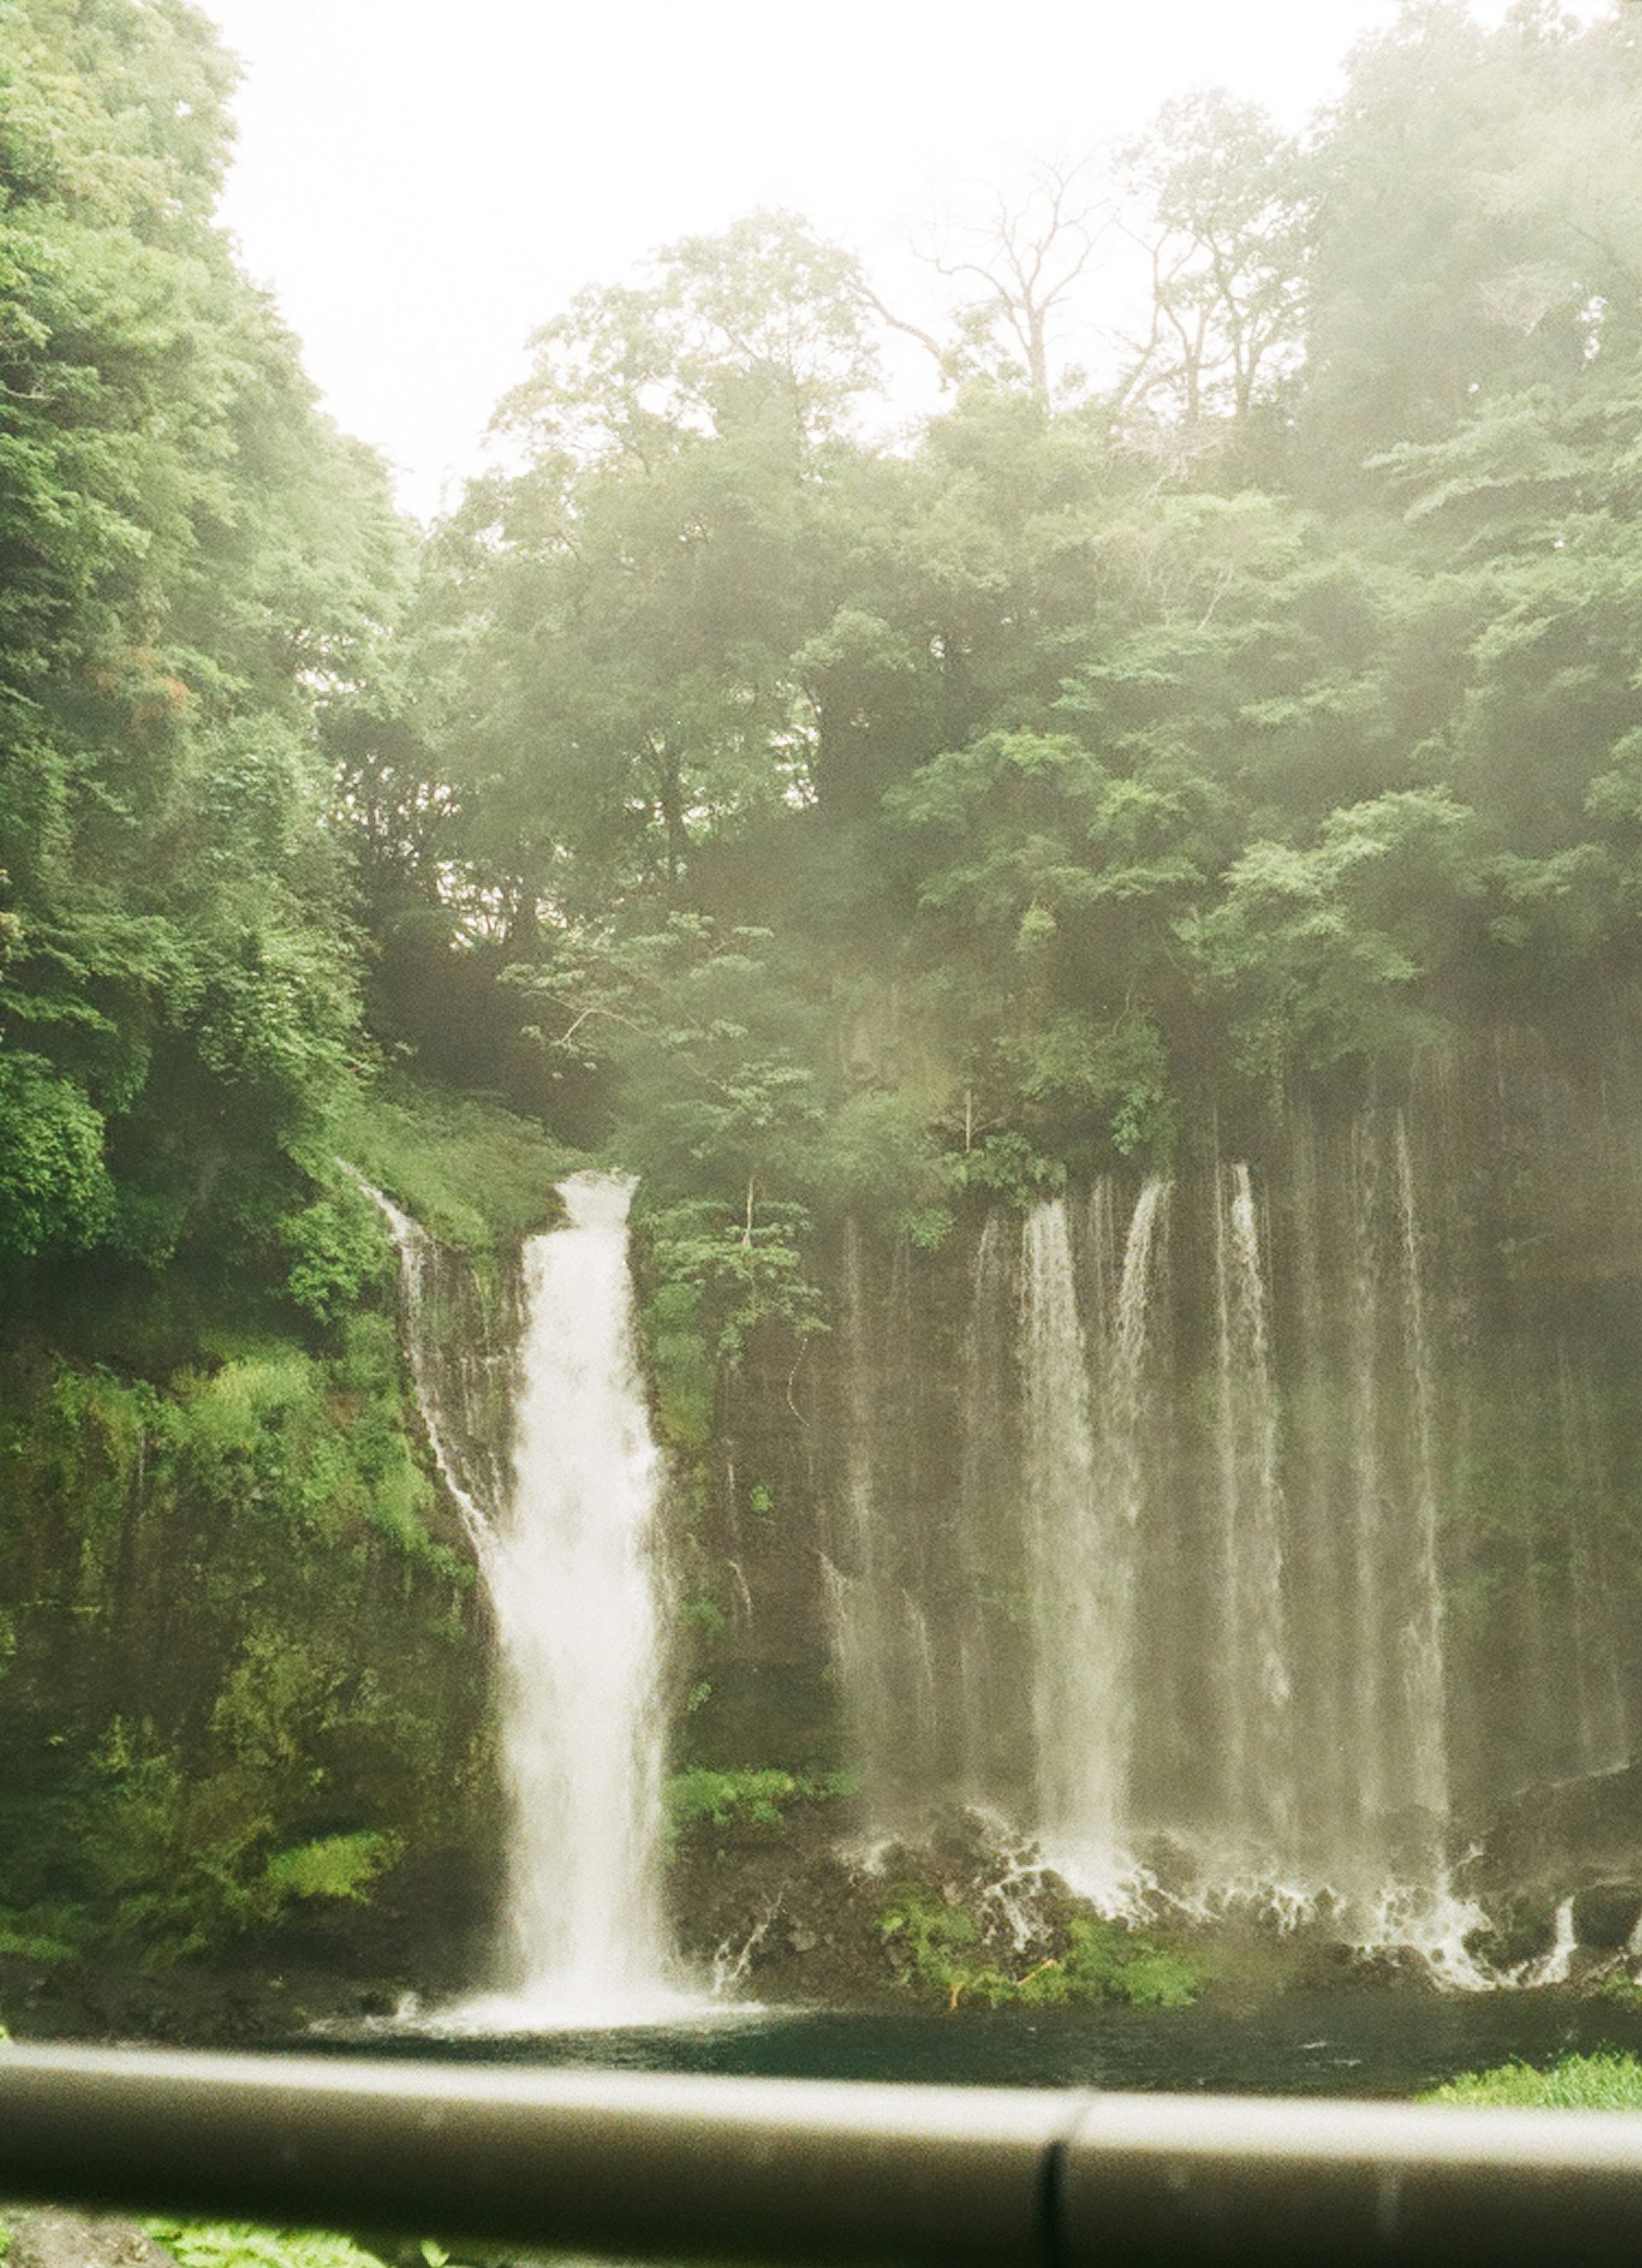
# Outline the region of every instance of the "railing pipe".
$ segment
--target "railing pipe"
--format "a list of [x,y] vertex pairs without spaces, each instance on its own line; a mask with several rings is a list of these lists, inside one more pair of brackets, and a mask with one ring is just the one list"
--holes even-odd
[[1040,2264],[1048,2268],[1110,2268],[1155,2262],[1465,2264],[1543,2259],[1565,2268],[1634,2258],[1642,2244],[1642,2118],[1619,2114],[874,2084],[462,2066],[408,2061],[10,2046],[0,2048],[0,2197],[545,2245],[640,2257],[861,2264]]

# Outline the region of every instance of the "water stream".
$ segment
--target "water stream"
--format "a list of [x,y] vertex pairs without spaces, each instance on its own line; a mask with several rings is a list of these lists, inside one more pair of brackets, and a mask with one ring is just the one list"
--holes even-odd
[[664,1737],[653,1528],[660,1476],[632,1350],[626,1222],[632,1185],[613,1177],[581,1174],[562,1184],[570,1226],[531,1241],[525,1249],[526,1311],[512,1499],[496,1544],[491,1580],[504,1663],[504,1749],[513,1811],[505,1911],[513,1991],[528,2007],[606,2012],[639,2003],[666,1985],[665,1934],[660,1904],[660,1789]]
[[462,1429],[425,1326],[427,1277],[435,1248],[415,1224],[374,1191],[400,1249],[413,1373],[434,1454],[473,1536],[495,1613],[501,1660],[502,1747],[511,1805],[501,1991],[467,2005],[460,2020],[478,2031],[645,2021],[682,2005],[669,1959],[661,1898],[661,1782],[665,1741],[656,1521],[660,1474],[633,1347],[627,1242],[630,1181],[588,1172],[560,1184],[569,1225],[528,1241],[523,1254],[523,1330],[518,1354],[511,1472],[486,1503],[456,1446]]

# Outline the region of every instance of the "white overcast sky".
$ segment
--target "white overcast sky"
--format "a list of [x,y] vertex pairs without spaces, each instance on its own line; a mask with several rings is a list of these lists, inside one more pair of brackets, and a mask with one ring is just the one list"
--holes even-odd
[[[1394,19],[1396,0],[202,0],[243,65],[237,160],[222,209],[253,277],[271,287],[335,416],[395,464],[402,502],[425,517],[475,466],[490,410],[526,367],[525,340],[584,283],[617,280],[649,251],[684,233],[718,229],[760,205],[785,205],[862,254],[875,274],[916,288],[905,245],[920,225],[1037,155],[1074,155],[1145,125],[1168,95],[1212,85],[1261,101],[1295,127],[1338,88],[1341,60],[1358,36]],[[1478,14],[1497,20],[1505,0],[1473,0]],[[1580,0],[1587,16],[1618,0]]]

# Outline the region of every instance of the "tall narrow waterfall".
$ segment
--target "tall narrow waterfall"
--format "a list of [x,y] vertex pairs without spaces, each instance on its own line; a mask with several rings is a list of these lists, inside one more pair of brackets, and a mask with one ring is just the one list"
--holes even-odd
[[664,1733],[659,1671],[659,1622],[652,1531],[660,1481],[631,1342],[626,1224],[632,1183],[614,1176],[582,1173],[560,1185],[570,1225],[532,1240],[524,1249],[523,1333],[516,1369],[512,1474],[470,1446],[463,1403],[479,1359],[470,1348],[453,1357],[429,1321],[441,1255],[418,1226],[373,1189],[399,1250],[413,1376],[436,1461],[468,1528],[492,1601],[502,1655],[503,1747],[513,1815],[507,1859],[506,1997],[474,2002],[463,2015],[485,2027],[600,2022],[653,2011],[670,2003],[659,1885],[660,1787]]
[[1116,1270],[1110,1189],[1099,1187],[1089,1209],[1087,1281],[1095,1311],[1081,1318],[1067,1208],[1058,1198],[1036,1206],[1023,1228],[1021,1303],[1023,1468],[1035,1640],[1032,1698],[1036,1753],[1036,1827],[1053,1861],[1089,1893],[1113,1900],[1133,1864],[1126,1841],[1135,1701],[1133,1666],[1136,1558],[1145,1489],[1141,1442],[1149,1298],[1166,1183],[1150,1182],[1136,1204]]
[[1038,1655],[1033,1692],[1039,1819],[1056,1858],[1084,1879],[1100,1882],[1122,1867],[1118,1839],[1125,1778],[1122,1602],[1117,1565],[1110,1548],[1109,1510],[1097,1500],[1095,1443],[1085,1336],[1079,1315],[1066,1208],[1059,1198],[1035,1207],[1024,1228],[1022,1290],[1024,1472]]
[[1287,1653],[1282,1546],[1283,1506],[1278,1462],[1278,1408],[1271,1355],[1268,1292],[1249,1167],[1240,1163],[1219,1170],[1215,1252],[1218,1373],[1216,1427],[1219,1490],[1222,1702],[1219,1734],[1224,1771],[1224,1822],[1233,1861],[1267,1862],[1287,1847],[1293,1803],[1290,1709],[1292,1684]]
[[584,1173],[561,1185],[571,1225],[531,1241],[525,1252],[526,1314],[512,1502],[493,1550],[491,1577],[507,1686],[503,1740],[514,1812],[507,1914],[513,1985],[524,2001],[560,2021],[605,2014],[655,1999],[666,1969],[659,1888],[660,1786],[664,1731],[659,1678],[659,1619],[652,1535],[659,1475],[631,1346],[626,1221],[632,1184],[617,1178]]
[[1435,1366],[1428,1322],[1422,1233],[1406,1116],[1398,1112],[1394,1134],[1399,1257],[1403,1282],[1409,1401],[1413,1423],[1409,1499],[1413,1585],[1401,1637],[1410,1729],[1409,1792],[1415,1808],[1427,1822],[1438,1862],[1448,1810],[1442,1583],[1438,1531],[1438,1479],[1434,1414]]
[[859,1233],[852,1222],[846,1226],[841,1325],[843,1337],[846,1447],[843,1515],[823,1556],[823,1571],[846,1711],[850,1751],[863,1774],[869,1816],[880,1811],[891,1817],[905,1798],[906,1778],[898,1767],[909,1728],[922,1729],[918,1717],[898,1705],[903,1650],[900,1602],[886,1566],[891,1538],[880,1516],[876,1463],[877,1429],[873,1421],[873,1365]]
[[416,1401],[436,1466],[449,1491],[482,1568],[487,1566],[494,1541],[493,1513],[506,1491],[494,1458],[473,1441],[466,1415],[481,1397],[474,1392],[475,1373],[485,1358],[469,1345],[453,1355],[442,1344],[431,1314],[442,1305],[443,1255],[419,1223],[350,1167],[346,1169],[381,1213],[389,1229],[399,1261],[406,1341]]

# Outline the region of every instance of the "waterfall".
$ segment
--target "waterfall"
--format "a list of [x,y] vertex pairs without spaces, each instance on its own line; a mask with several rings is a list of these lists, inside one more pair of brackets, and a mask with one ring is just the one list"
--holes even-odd
[[881,1506],[877,1469],[876,1363],[859,1233],[852,1221],[845,1229],[842,1325],[846,1446],[843,1513],[828,1540],[822,1565],[834,1653],[844,1699],[850,1751],[862,1773],[869,1821],[892,1823],[909,1797],[908,1750],[921,1746],[923,1712],[908,1695],[908,1641],[914,1640],[913,1602],[897,1588],[893,1572],[890,1526]]
[[1442,1582],[1439,1543],[1434,1416],[1434,1363],[1428,1327],[1420,1226],[1406,1117],[1399,1111],[1395,1124],[1397,1217],[1404,1303],[1409,1403],[1413,1419],[1410,1515],[1412,1595],[1401,1636],[1408,1726],[1408,1793],[1410,1803],[1435,1831],[1438,1862],[1448,1811]]
[[482,1477],[459,1445],[465,1429],[460,1403],[472,1397],[460,1367],[455,1381],[447,1381],[448,1363],[440,1359],[438,1334],[430,1325],[430,1312],[439,1298],[443,1255],[422,1226],[345,1161],[338,1161],[386,1220],[399,1261],[404,1331],[416,1401],[435,1465],[456,1507],[482,1570],[487,1572],[494,1540],[492,1506],[503,1498],[493,1472]]
[[[844,1268],[843,1519],[831,1578],[837,1664],[852,1750],[866,1768],[876,1836],[915,1833],[933,1800],[959,1798],[1037,1840],[1048,1862],[1111,1910],[1138,1911],[1160,1885],[1178,1905],[1211,1914],[1239,1904],[1295,1920],[1315,1912],[1358,1942],[1413,1942],[1454,1981],[1469,1981],[1460,1944],[1476,1915],[1452,1894],[1446,1846],[1452,1806],[1444,1530],[1458,1453],[1440,1364],[1455,1352],[1419,1202],[1423,1167],[1404,1116],[1371,1106],[1327,1132],[1291,1113],[1286,1182],[1217,1159],[1188,1182],[1095,1181],[1083,1203],[1040,1201],[1012,1239],[995,1211],[975,1244],[961,1330],[895,1293],[873,1304],[863,1241],[850,1238]],[[907,1394],[908,1345],[920,1328],[952,1351],[959,1440],[938,1440]],[[1601,1626],[1599,1506],[1567,1548],[1569,1616],[1594,1632]],[[1604,1657],[1578,1697],[1583,1751],[1610,1754],[1616,1713]],[[1563,1432],[1571,1440],[1594,1428],[1565,1387]]]
[[1278,1419],[1269,1323],[1269,1301],[1250,1170],[1241,1162],[1219,1170],[1215,1245],[1217,1339],[1216,1458],[1219,1471],[1222,1696],[1219,1733],[1224,1776],[1224,1823],[1233,1849],[1245,1860],[1265,1861],[1288,1847],[1293,1803],[1288,1708],[1293,1686],[1287,1656],[1282,1544],[1283,1503],[1278,1469]]
[[1170,1185],[1167,1179],[1154,1176],[1147,1181],[1138,1196],[1125,1240],[1108,1375],[1107,1409],[1108,1432],[1120,1515],[1128,1530],[1135,1529],[1143,1508],[1145,1487],[1143,1430],[1152,1300],[1157,1253],[1165,1220]]
[[1001,1204],[962,1229],[961,1267],[931,1267],[928,1296],[870,1294],[886,1258],[857,1239],[846,1266],[844,1418],[834,1498],[847,1505],[848,1640],[837,1651],[847,1726],[877,1785],[876,1833],[915,1835],[954,1797],[999,1817],[1075,1883],[1116,1909],[1256,1912],[1362,1946],[1408,1946],[1452,1984],[1488,1981],[1467,1950],[1498,1833],[1543,1784],[1617,1772],[1631,1757],[1642,1590],[1628,1542],[1641,1464],[1642,1200],[1642,1136],[1526,1041],[1477,1080],[1440,1059],[1417,1063],[1396,1089],[1342,1077],[1286,1094],[1238,1159],[1201,1139],[1195,1169],[1140,1183],[1116,1170],[1018,1216]]
[[958,1633],[957,1751],[959,1791],[965,1800],[995,1815],[1007,1812],[1020,1782],[1021,1767],[1012,1735],[1012,1700],[1024,1675],[1018,1627],[996,1611],[996,1602],[1018,1594],[1021,1582],[1017,1543],[1018,1454],[1012,1404],[1015,1302],[1012,1239],[999,1213],[992,1212],[983,1224],[973,1264],[963,1344],[954,1558],[962,1611]]
[[1567,1555],[1571,1647],[1577,1696],[1577,1747],[1573,1764],[1584,1773],[1617,1771],[1629,1758],[1628,1724],[1612,1602],[1616,1587],[1609,1561],[1609,1530],[1613,1510],[1589,1379],[1574,1375],[1565,1341],[1557,1350],[1557,1396],[1560,1439],[1566,1477],[1564,1547]]
[[1382,1273],[1378,1237],[1378,1152],[1371,1123],[1364,1120],[1351,1128],[1348,1187],[1350,1255],[1346,1393],[1349,1415],[1349,1491],[1355,1612],[1347,1672],[1351,1832],[1357,1851],[1373,1865],[1371,1838],[1377,1836],[1387,1808],[1386,1782],[1394,1763],[1395,1734],[1389,1740],[1382,1685],[1389,1614],[1385,1594],[1383,1541],[1390,1510],[1383,1472],[1381,1411]]
[[1057,1198],[1035,1206],[1023,1227],[1021,1309],[1024,1484],[1028,1528],[1035,1646],[1032,1704],[1036,1753],[1035,1827],[1053,1862],[1091,1895],[1121,1904],[1134,1865],[1126,1842],[1134,1717],[1133,1633],[1137,1535],[1145,1491],[1140,1440],[1147,1338],[1148,1301],[1167,1184],[1154,1180],[1144,1188],[1130,1220],[1114,1296],[1111,1192],[1098,1188],[1090,1208],[1088,1279],[1095,1306],[1086,1333],[1079,1312],[1073,1253],[1065,1204]]
[[426,1295],[438,1250],[419,1226],[373,1190],[399,1248],[414,1382],[436,1462],[468,1525],[493,1603],[502,1660],[502,1745],[512,1809],[504,1918],[507,1995],[471,2002],[454,2020],[482,2029],[604,2022],[659,2013],[672,2005],[660,1893],[660,1802],[665,1730],[659,1679],[660,1628],[653,1535],[660,1476],[632,1346],[626,1226],[632,1182],[587,1172],[560,1184],[570,1225],[530,1240],[524,1250],[524,1328],[518,1361],[511,1480],[486,1503],[460,1449],[460,1414],[442,1382],[440,1354],[426,1326]]
[[659,1679],[659,1636],[653,1531],[660,1479],[632,1346],[626,1221],[632,1183],[613,1176],[582,1173],[561,1184],[570,1226],[531,1240],[525,1251],[526,1313],[512,1499],[492,1554],[491,1578],[504,1664],[504,1749],[515,1817],[509,1860],[507,1924],[513,1985],[523,2003],[561,2021],[630,2009],[656,1999],[666,1970],[660,1896],[660,1789],[665,1729]]
[[1023,1230],[1023,1325],[1024,1480],[1031,1553],[1037,1660],[1033,1694],[1038,1819],[1055,1861],[1092,1887],[1122,1872],[1117,1840],[1124,1779],[1120,1662],[1112,1562],[1095,1490],[1095,1448],[1085,1342],[1077,1307],[1065,1204],[1057,1198],[1035,1207]]

